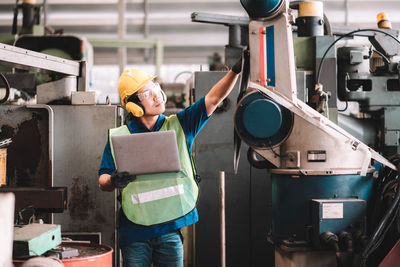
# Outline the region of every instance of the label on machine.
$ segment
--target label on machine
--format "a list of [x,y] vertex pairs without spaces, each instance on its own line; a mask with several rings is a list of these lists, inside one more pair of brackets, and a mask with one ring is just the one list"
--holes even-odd
[[343,203],[323,203],[322,206],[322,218],[325,219],[342,219],[343,217]]
[[307,152],[307,158],[308,162],[325,162],[326,160],[326,151],[322,150],[311,150]]

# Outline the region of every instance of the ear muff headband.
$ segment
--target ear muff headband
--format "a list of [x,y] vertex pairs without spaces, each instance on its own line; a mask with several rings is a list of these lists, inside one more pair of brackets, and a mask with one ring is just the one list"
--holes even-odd
[[161,92],[163,97],[164,105],[167,101],[167,97],[164,91],[162,89]]

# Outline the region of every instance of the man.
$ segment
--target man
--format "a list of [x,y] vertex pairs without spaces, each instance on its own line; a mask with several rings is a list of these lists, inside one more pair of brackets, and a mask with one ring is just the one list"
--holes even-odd
[[[189,207],[185,211],[175,210],[176,206],[184,206],[179,203],[175,206],[170,204],[171,198],[165,197],[157,207],[153,206],[147,210],[145,204],[139,205],[133,204],[130,197],[136,189],[141,186],[143,178],[135,176],[125,172],[116,172],[113,159],[113,149],[109,139],[105,147],[99,173],[99,188],[104,191],[113,191],[116,187],[122,191],[122,209],[119,214],[119,242],[122,252],[124,266],[150,266],[152,262],[156,266],[183,266],[183,245],[179,228],[196,223],[198,219],[198,214],[195,206],[197,199],[197,184],[195,180],[195,171],[191,163],[192,146],[194,139],[213,113],[217,107],[230,92],[234,86],[241,71],[241,60],[239,60],[231,70],[211,88],[207,95],[177,114],[167,117],[162,114],[165,110],[165,96],[158,84],[152,81],[154,77],[136,69],[125,70],[119,81],[119,90],[122,104],[136,118],[126,126],[110,130],[110,134],[135,133],[141,133],[168,130],[173,130],[177,133],[178,150],[183,171],[178,175],[182,175],[184,186],[188,188],[178,201],[184,202]],[[163,182],[168,181],[170,177],[163,179],[151,179],[159,183],[154,188],[164,187]],[[155,212],[158,208],[169,212]],[[155,174],[161,177],[164,174]],[[168,216],[173,216],[171,221]]]

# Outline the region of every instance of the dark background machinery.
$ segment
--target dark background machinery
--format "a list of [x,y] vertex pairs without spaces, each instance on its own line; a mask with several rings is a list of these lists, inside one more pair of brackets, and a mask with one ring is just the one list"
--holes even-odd
[[[121,118],[118,107],[109,105],[97,106],[91,101],[92,105],[86,103],[72,104],[71,94],[77,91],[85,94],[89,86],[92,57],[91,47],[83,38],[64,35],[60,31],[56,32],[41,25],[39,20],[42,5],[24,3],[16,6],[15,10],[22,8],[24,17],[22,27],[19,31],[15,19],[13,26],[13,34],[18,33],[17,39],[12,34],[1,46],[1,70],[10,87],[22,93],[20,98],[6,96],[0,108],[0,140],[11,138],[12,142],[7,148],[7,182],[0,188],[1,192],[14,192],[16,196],[16,213],[20,212],[19,224],[38,221],[61,225],[62,235],[77,240],[85,240],[107,245],[117,250],[117,242],[116,219],[117,205],[115,193],[105,194],[98,190],[98,170],[107,136],[107,130],[121,125]],[[23,100],[18,106],[13,103]]]
[[[299,12],[298,17],[293,22],[293,42],[296,70],[297,97],[341,127],[361,141],[388,157],[397,153],[399,143],[397,111],[399,100],[397,59],[398,51],[398,31],[389,29],[375,29],[369,30],[331,25],[325,15],[312,16]],[[257,177],[252,173],[241,175],[241,164],[238,176],[231,174],[232,178],[240,177],[246,179],[241,183],[232,181],[231,190],[242,190],[244,186],[251,189],[252,179],[256,178],[260,186],[264,185],[263,195],[241,195],[241,199],[252,203],[249,209],[260,218],[267,223],[263,225],[255,225],[244,223],[247,214],[244,210],[238,209],[232,210],[227,221],[233,224],[241,220],[243,229],[248,227],[274,244],[286,251],[275,264],[284,264],[282,260],[292,252],[309,248],[311,255],[314,248],[324,249],[311,257],[325,258],[328,265],[338,262],[352,266],[351,255],[364,253],[371,248],[367,246],[368,239],[375,236],[378,224],[387,227],[390,223],[382,224],[384,216],[390,214],[391,221],[398,221],[398,211],[390,211],[393,203],[397,201],[397,175],[384,168],[378,179],[372,179],[372,172],[360,180],[354,176],[328,176],[324,178],[306,175],[293,184],[293,174],[283,178],[277,171],[272,174],[257,170]],[[232,40],[235,40],[239,51],[248,44],[248,39],[238,32],[248,32],[246,18],[195,13],[191,16],[193,21],[223,24],[230,28],[230,44],[226,46],[226,50],[230,50]],[[215,209],[213,218],[208,218],[207,229],[199,222],[196,232],[200,237],[197,248],[197,255],[205,255],[206,250],[211,255],[208,259],[198,258],[199,263],[217,261],[218,251],[210,252],[208,247],[201,245],[208,240],[218,241],[218,218]],[[224,140],[233,140],[230,132],[232,122],[226,119],[220,131],[215,131],[207,127],[197,140],[197,148],[212,143],[209,149],[223,152],[222,144],[209,141],[223,132]],[[243,256],[243,250],[238,246],[228,244],[227,259],[233,259],[230,266],[240,266],[239,262],[245,262],[249,265],[256,266],[255,262],[271,263],[271,247],[265,252],[267,257],[257,261],[253,253],[248,254],[246,259],[236,259],[239,255]],[[369,257],[371,266],[379,264],[400,236],[394,223],[391,228],[384,230],[393,234],[390,238],[386,238],[379,250]],[[254,3],[258,10],[273,10],[267,15],[272,17],[283,1],[267,1],[263,4],[250,1],[241,1],[252,19],[258,19],[261,15],[255,12]],[[243,109],[243,117],[254,115],[257,111],[264,112],[284,109],[276,105],[257,102],[266,98],[266,95],[246,100],[253,104],[251,109]],[[219,166],[218,169],[232,169],[232,163],[224,157],[202,157],[200,148],[197,160],[201,166]],[[218,72],[196,73],[195,86],[196,95],[212,77],[220,75]],[[322,207],[337,207],[339,205],[345,214],[353,213],[353,218],[346,215],[343,219],[335,219],[324,216]],[[271,162],[266,162],[250,149],[250,170],[254,170],[254,166],[272,168]],[[217,190],[217,174],[206,173],[207,185],[202,184],[203,191]],[[208,196],[200,199],[199,212],[203,209],[209,210],[217,200]],[[342,39],[350,40],[357,36],[363,40],[364,45],[345,46],[336,43]],[[266,130],[263,126],[246,125],[243,119],[244,124],[238,128],[246,129],[249,133]],[[316,162],[323,160],[326,155],[317,150],[307,156]],[[235,62],[237,56],[225,52],[225,63]],[[238,235],[238,231],[228,224],[227,235]],[[349,112],[352,101],[359,102],[359,110]],[[289,6],[296,11],[301,1],[293,1]],[[233,197],[226,206],[240,207]],[[241,241],[241,246],[252,247],[252,240]],[[296,154],[293,154],[293,165],[289,160],[286,166],[296,166]],[[295,208],[292,203],[301,202],[304,198],[304,206]],[[264,200],[266,206],[258,208],[255,203],[261,204]],[[337,254],[328,251],[334,250],[337,243]],[[266,141],[266,147],[275,145]],[[383,210],[376,208],[385,203]],[[247,145],[244,152],[241,147],[242,155],[247,152]],[[234,23],[238,31],[232,31]],[[353,229],[345,231],[351,224]],[[230,103],[237,97],[231,96]],[[309,189],[305,190],[297,190],[301,187]],[[380,166],[374,165],[379,172]],[[318,83],[324,87],[315,87]],[[396,158],[391,158],[396,165]]]

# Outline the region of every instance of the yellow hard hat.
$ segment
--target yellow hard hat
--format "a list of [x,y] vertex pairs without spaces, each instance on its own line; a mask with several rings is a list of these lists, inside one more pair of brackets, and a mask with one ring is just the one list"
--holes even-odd
[[141,88],[148,82],[156,77],[148,74],[138,69],[133,68],[124,71],[119,78],[118,89],[120,96],[122,105],[125,106],[125,99],[135,93]]

